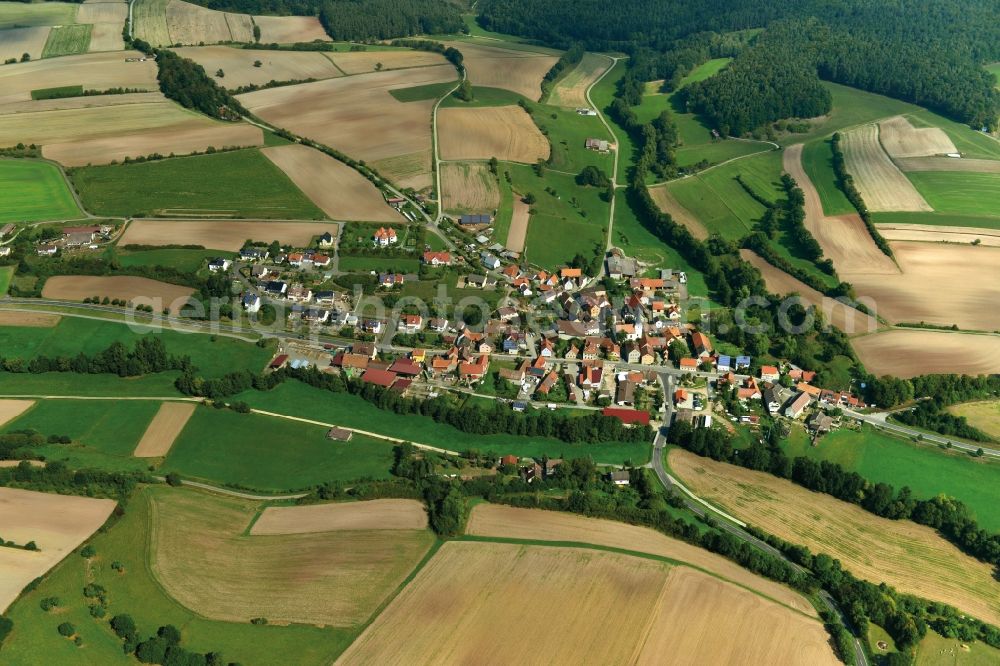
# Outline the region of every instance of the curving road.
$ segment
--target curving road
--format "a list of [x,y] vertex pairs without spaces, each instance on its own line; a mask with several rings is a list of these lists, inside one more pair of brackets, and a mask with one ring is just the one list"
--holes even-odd
[[888,421],[885,413],[873,414],[866,414],[847,409],[843,412],[849,416],[879,429],[913,438],[919,437],[925,442],[944,445],[950,445],[954,448],[974,454],[978,449],[982,449],[984,457],[1000,458],[1000,450],[985,447],[934,433],[924,431]]

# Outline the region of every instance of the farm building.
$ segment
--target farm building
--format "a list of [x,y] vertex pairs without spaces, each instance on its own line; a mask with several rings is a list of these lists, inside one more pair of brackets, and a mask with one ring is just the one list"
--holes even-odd
[[798,418],[810,403],[812,398],[806,393],[800,393],[784,408],[784,416],[791,418]]
[[587,138],[585,145],[587,149],[599,152],[608,152],[609,148],[609,141],[592,138]]
[[492,215],[486,214],[466,214],[459,217],[459,224],[463,226],[488,225],[492,223],[493,219]]
[[347,442],[351,440],[353,433],[352,431],[337,427],[329,428],[326,437],[331,440]]
[[394,244],[398,243],[398,237],[396,231],[392,228],[385,228],[381,227],[373,234],[373,240],[377,246],[385,247]]
[[0,227],[0,238],[1,238],[10,234],[14,231],[16,227],[13,223],[8,223]]

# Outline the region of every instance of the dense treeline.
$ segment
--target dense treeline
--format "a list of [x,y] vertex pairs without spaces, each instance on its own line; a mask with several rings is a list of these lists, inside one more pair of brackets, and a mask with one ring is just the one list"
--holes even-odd
[[355,40],[382,39],[423,34],[442,34],[463,32],[465,28],[457,3],[437,0],[328,0],[321,5],[319,16],[324,28],[334,40]]
[[202,66],[189,59],[184,58],[171,51],[162,49],[156,51],[156,60],[158,67],[158,79],[161,90],[165,96],[176,101],[184,107],[197,110],[209,116],[223,120],[239,120],[242,114],[247,113],[241,104],[207,74]]
[[636,56],[630,63],[630,67],[617,86],[616,95],[610,107],[610,114],[633,138],[641,149],[637,159],[637,169],[645,173],[651,173],[662,179],[675,178],[679,172],[674,151],[679,144],[679,139],[675,123],[670,112],[664,109],[652,122],[642,123],[632,107],[642,104],[645,86],[639,72],[648,61],[649,54],[644,53]]
[[987,442],[994,441],[992,437],[980,430],[968,424],[966,417],[954,415],[942,410],[940,404],[934,400],[926,400],[918,403],[910,410],[903,411],[892,414],[891,418],[904,424],[934,431],[943,435],[959,437],[979,442]]
[[123,505],[138,483],[153,482],[148,475],[135,472],[108,472],[96,470],[71,470],[61,461],[48,462],[44,467],[36,467],[25,461],[12,468],[0,468],[0,486],[12,487],[45,492],[93,497],[113,498]]
[[495,402],[491,408],[456,407],[445,396],[428,400],[401,397],[399,393],[356,379],[321,372],[315,368],[301,369],[287,367],[269,374],[256,375],[248,371],[232,373],[218,379],[202,379],[189,370],[176,380],[176,387],[184,394],[219,399],[251,389],[267,391],[288,380],[295,380],[334,393],[346,392],[360,397],[379,408],[399,414],[424,416],[467,433],[480,435],[504,433],[516,436],[549,437],[570,443],[583,442],[649,442],[654,436],[650,427],[625,427],[619,419],[595,412],[582,417],[571,417],[545,410],[530,410],[520,415],[499,402]]
[[[123,642],[123,653],[134,655],[139,662],[147,664],[161,664],[165,666],[225,666],[226,662],[219,652],[211,652],[206,654],[191,652],[180,645],[182,638],[181,631],[172,625],[164,625],[159,627],[156,633],[144,639],[141,638],[135,621],[129,614],[117,614],[109,620],[110,627]],[[233,662],[228,666],[239,666]]]
[[1000,394],[1000,375],[977,376],[935,374],[918,376],[908,379],[886,376],[879,378],[870,377],[866,384],[866,401],[885,410],[918,398],[933,397],[942,406],[970,400],[994,398]]
[[790,238],[795,247],[803,256],[829,275],[836,275],[832,260],[823,258],[823,250],[812,234],[805,226],[804,192],[797,186],[796,182],[788,173],[783,173],[781,177],[781,184],[786,196],[781,205],[783,222]]
[[121,377],[133,377],[174,370],[194,371],[189,356],[177,357],[168,354],[161,338],[154,336],[146,336],[138,339],[132,349],[128,349],[123,343],[117,341],[112,343],[105,350],[89,356],[82,352],[72,357],[58,357],[36,356],[29,359],[0,357],[0,372],[39,374],[49,372],[70,372],[82,374],[115,374]]
[[464,70],[464,55],[457,49],[432,40],[398,39],[390,43],[394,46],[438,53],[442,54],[461,74]]
[[874,242],[879,249],[890,258],[894,256],[891,247],[875,226],[873,221],[861,194],[856,187],[852,176],[847,172],[845,159],[840,146],[841,136],[839,132],[833,134],[830,142],[832,154],[832,164],[838,186],[858,212]]

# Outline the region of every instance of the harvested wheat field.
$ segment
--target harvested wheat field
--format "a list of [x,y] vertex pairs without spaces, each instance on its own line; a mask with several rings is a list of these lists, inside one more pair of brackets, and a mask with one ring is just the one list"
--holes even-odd
[[878,139],[885,151],[892,159],[940,155],[959,152],[954,144],[944,131],[936,127],[922,128],[915,128],[904,116],[895,116],[879,123]]
[[718,665],[771,664],[812,666],[840,664],[829,644],[829,635],[819,622],[789,611],[748,591],[684,566],[672,569],[645,640],[637,651],[636,664],[662,664],[666,655],[674,655],[680,663],[700,663]]
[[0,488],[0,536],[21,545],[34,540],[40,550],[36,552],[0,547],[0,612],[4,611],[17,597],[26,585],[49,570],[76,548],[105,522],[117,503],[113,500],[68,496],[8,488]]
[[131,303],[153,305],[155,311],[160,312],[165,306],[175,312],[195,292],[193,288],[170,284],[146,278],[127,276],[91,276],[75,275],[73,276],[54,276],[47,280],[42,291],[42,297],[47,298],[76,301],[95,296],[122,299]]
[[515,196],[513,202],[513,209],[511,221],[505,245],[508,250],[519,253],[524,251],[526,243],[526,238],[528,227],[530,220],[530,206],[523,201],[521,196]]
[[153,46],[167,46],[172,43],[166,21],[166,6],[170,0],[133,0],[133,26],[134,36],[147,42]]
[[125,46],[122,34],[123,30],[123,24],[119,23],[98,23],[93,25],[89,47],[89,52],[99,52],[120,51],[124,50]]
[[49,25],[32,27],[4,29],[0,34],[2,38],[0,42],[0,62],[12,58],[20,59],[24,53],[28,53],[34,61],[40,59],[51,29]]
[[585,517],[562,512],[528,509],[482,503],[473,508],[466,530],[467,534],[494,537],[545,541],[586,543],[647,553],[681,561],[692,566],[709,571],[742,587],[748,588],[800,612],[815,616],[815,610],[809,602],[798,593],[785,586],[756,575],[723,557],[665,535],[652,529],[606,520]]
[[[217,80],[218,84],[233,89],[252,84],[261,85],[273,80],[282,81],[308,79],[326,79],[343,75],[324,54],[317,52],[308,52],[240,49],[227,46],[205,46],[201,47],[186,47],[174,49],[176,53],[203,66],[207,72],[224,71],[225,77]],[[262,62],[260,67],[253,66],[256,61]]]
[[861,272],[878,275],[894,275],[899,273],[898,267],[875,244],[859,216],[855,215],[825,218],[819,194],[801,165],[802,143],[785,148],[783,155],[783,168],[797,183],[804,193],[806,218],[805,224],[822,248],[825,256],[832,260],[838,272],[843,275]]
[[161,92],[143,92],[117,95],[100,95],[29,101],[12,102],[0,105],[0,115],[28,113],[69,109],[83,109],[116,106],[131,104],[146,104],[165,103],[166,99]]
[[253,42],[252,25],[249,16],[212,10],[181,0],[170,0],[165,9],[167,27],[172,44],[209,44],[228,41]]
[[480,163],[441,163],[441,173],[443,210],[452,214],[492,212],[500,205],[500,193],[497,178],[489,169],[487,165]]
[[380,191],[367,179],[352,168],[317,150],[300,144],[264,148],[261,152],[277,166],[320,208],[332,219],[400,223],[405,221],[401,214],[387,204]]
[[253,22],[261,28],[261,43],[289,43],[323,41],[332,41],[329,36],[323,28],[318,18],[314,16],[253,16]]
[[361,530],[419,530],[427,528],[428,521],[425,507],[420,501],[405,499],[380,499],[378,500],[266,508],[251,529],[250,535],[270,535],[297,534]]
[[0,426],[12,421],[34,405],[34,400],[0,399]]
[[877,125],[871,124],[846,132],[842,136],[842,146],[847,170],[851,175],[869,210],[873,212],[892,211],[931,211],[932,209],[910,182],[889,158],[879,141],[879,129]]
[[61,316],[47,313],[35,312],[0,310],[0,326],[34,327],[45,328],[50,328],[55,326],[61,320]]
[[528,51],[507,49],[464,42],[443,42],[447,46],[453,46],[463,53],[463,60],[469,79],[474,86],[499,88],[508,90],[522,95],[530,100],[537,101],[541,98],[541,83],[545,75],[558,60],[557,56]]
[[586,92],[604,73],[612,64],[611,60],[607,57],[592,53],[585,53],[582,59],[571,72],[565,75],[553,89],[548,100],[550,104],[572,108],[589,107],[590,105],[586,97]]
[[306,246],[316,237],[328,231],[337,235],[337,225],[333,223],[307,222],[291,222],[208,220],[132,220],[119,242],[119,246],[134,245],[158,246],[175,244],[180,237],[187,244],[200,245],[206,248],[227,251],[238,251],[247,239],[269,242],[274,239],[285,245]]
[[160,457],[165,456],[195,410],[198,405],[188,402],[163,402],[135,449],[133,456],[138,457]]
[[[953,244],[911,242],[905,241],[890,243],[902,273],[895,276],[841,273],[841,277],[854,285],[857,294],[872,299],[876,314],[894,323],[913,323],[924,322],[948,326],[955,324],[964,329],[993,331],[1000,328],[1000,313],[995,306],[1000,298],[1000,248]],[[933,294],[947,294],[945,301],[934,298]]]
[[1000,160],[975,159],[940,157],[913,157],[911,158],[899,158],[894,160],[898,167],[905,172],[941,171],[989,173],[1000,173]]
[[884,238],[891,241],[914,241],[970,244],[977,241],[980,245],[996,247],[1000,246],[1000,230],[983,228],[940,225],[904,224],[885,223],[877,225],[879,231]]
[[531,163],[548,158],[550,151],[548,140],[540,131],[526,112],[518,106],[472,108],[441,108],[438,113],[439,147],[442,159],[453,160],[468,160],[496,158],[500,160]]
[[125,21],[128,15],[128,3],[114,2],[102,2],[100,3],[87,3],[81,4],[77,13],[76,23],[92,24],[91,37],[89,47],[89,52],[120,51],[125,47],[122,34]]
[[1000,373],[1000,338],[987,335],[965,334],[947,331],[897,329],[852,339],[851,344],[867,371],[877,376],[891,375],[906,378],[927,374],[964,374],[973,376]]
[[694,493],[771,534],[839,559],[847,571],[876,583],[885,582],[903,592],[950,604],[986,622],[997,623],[1000,619],[1000,600],[990,566],[964,554],[929,528],[909,521],[894,521],[876,516],[855,505],[804,489],[787,480],[709,459],[679,449],[669,452],[669,465]]
[[31,90],[74,85],[80,85],[87,89],[103,90],[114,87],[135,88],[158,92],[157,67],[154,62],[125,62],[126,57],[141,57],[138,51],[124,52],[83,54],[14,64],[0,67],[0,105],[20,101],[31,101]]
[[707,239],[709,234],[704,224],[678,202],[666,185],[647,188],[649,193],[660,210],[670,215],[674,221],[678,222],[688,229],[692,235],[699,239]]
[[298,622],[321,625],[352,626],[365,622],[415,567],[435,540],[429,530],[361,530],[273,536],[244,536],[244,531],[260,506],[255,502],[207,495],[190,491],[158,489],[149,495],[152,521],[151,566],[155,576],[171,596],[191,610],[210,619],[243,622],[255,617],[266,617],[272,623]]
[[341,70],[348,75],[358,74],[376,71],[376,65],[381,65],[381,71],[405,68],[419,67],[448,64],[442,55],[431,52],[411,50],[394,51],[328,52],[323,55],[328,58]]
[[740,252],[741,258],[760,270],[769,291],[779,295],[798,294],[806,304],[811,305],[823,314],[824,320],[848,335],[864,334],[876,331],[880,326],[876,319],[819,292],[790,275],[772,265],[751,250],[743,248]]
[[366,74],[258,91],[241,95],[237,98],[252,112],[270,123],[323,143],[357,159],[377,164],[380,172],[394,180],[400,174],[383,166],[390,159],[418,155],[420,162],[414,174],[414,167],[404,160],[399,169],[409,178],[421,177],[429,185],[431,136],[430,121],[434,100],[401,103],[389,94],[389,90],[455,80],[455,69],[448,65],[416,68]]

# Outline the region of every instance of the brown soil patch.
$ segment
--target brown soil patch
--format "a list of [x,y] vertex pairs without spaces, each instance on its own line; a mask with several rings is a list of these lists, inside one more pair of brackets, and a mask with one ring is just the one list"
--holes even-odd
[[40,59],[50,31],[51,26],[40,26],[36,27],[16,28],[2,30],[3,39],[0,39],[0,62],[5,61],[10,58],[20,59],[23,53],[29,53],[33,60]]
[[851,345],[869,372],[877,376],[890,375],[905,378],[926,374],[964,374],[973,376],[1000,373],[1000,338],[988,335],[963,334],[955,332],[924,330],[897,329],[854,339]]
[[229,251],[238,251],[247,239],[269,242],[276,239],[282,244],[305,246],[315,237],[328,231],[336,236],[338,226],[334,223],[304,222],[291,222],[199,220],[133,220],[119,242],[120,247],[131,244],[140,245],[169,245],[178,243],[200,245],[210,249]]
[[[207,72],[213,73],[220,69],[224,70],[225,78],[215,80],[226,88],[233,89],[250,84],[261,85],[273,80],[282,81],[312,78],[323,79],[338,77],[343,74],[320,52],[251,50],[222,46],[181,47],[174,50],[181,56],[193,60],[204,67]],[[261,67],[254,67],[255,61],[261,61]]]
[[526,112],[518,106],[477,108],[445,108],[438,111],[439,145],[442,159],[455,160],[496,158],[502,160],[534,164],[539,159],[547,159],[550,151],[548,140],[540,131]]
[[0,326],[36,327],[47,328],[53,327],[60,322],[61,316],[52,314],[36,312],[24,312],[0,310]]
[[133,456],[138,457],[159,457],[167,455],[173,443],[182,430],[197,407],[196,403],[174,402],[164,402],[150,423],[134,451]]
[[317,18],[313,16],[254,16],[253,20],[261,29],[261,43],[288,43],[320,41],[332,41]]
[[613,63],[607,58],[593,53],[585,53],[582,59],[572,71],[565,75],[552,91],[549,98],[551,104],[572,108],[589,107],[590,105],[586,98],[586,92]]
[[1000,173],[1000,160],[972,159],[961,159],[945,157],[914,157],[912,158],[901,158],[893,160],[900,169],[907,172],[916,171],[942,171],[963,172]]
[[692,569],[678,567],[671,571],[646,639],[638,652],[637,664],[662,664],[666,654],[674,655],[681,663],[699,663],[738,666],[746,664],[797,664],[804,666],[827,664],[831,666],[841,663],[830,648],[828,634],[819,622],[791,612],[752,593]]
[[541,83],[545,75],[557,61],[557,57],[525,51],[518,51],[464,42],[443,42],[449,46],[453,46],[462,52],[464,57],[463,62],[470,81],[475,86],[502,88],[518,93],[531,100],[538,101],[541,96]]
[[877,125],[871,124],[844,133],[842,144],[847,170],[851,175],[869,210],[873,212],[888,211],[931,211],[932,209],[916,189],[889,158],[879,140],[879,129]]
[[455,80],[456,75],[454,67],[442,65],[373,73],[258,91],[239,96],[240,101],[250,110],[270,123],[323,143],[356,158],[371,162],[420,153],[427,155],[421,171],[425,175],[430,173],[431,119],[432,100],[403,103],[390,96],[388,90]]
[[132,57],[137,58],[143,55],[136,51],[84,54],[13,64],[0,67],[0,104],[21,101],[30,101],[31,90],[81,84],[86,89],[102,90],[114,87],[124,87],[158,91],[156,62],[125,62],[125,58]]
[[902,158],[941,155],[959,152],[946,133],[938,127],[916,128],[903,116],[896,116],[880,122],[878,136],[884,150],[893,158]]
[[428,524],[427,514],[423,504],[415,500],[399,499],[381,499],[369,501],[320,504],[301,506],[266,508],[251,529],[251,535],[272,535],[314,533],[351,530],[424,530]]
[[804,613],[816,615],[812,605],[798,593],[784,586],[756,575],[720,556],[649,529],[612,521],[584,517],[566,513],[479,503],[472,511],[466,531],[469,534],[519,539],[586,543],[647,553],[678,560],[709,571],[730,581],[758,592],[785,605]]
[[105,522],[117,503],[112,500],[60,495],[0,487],[0,532],[5,540],[11,540],[19,544],[35,541],[41,551],[35,552],[0,547],[0,611],[4,611],[12,603],[27,584],[52,568],[85,540]]
[[696,238],[704,240],[709,236],[708,230],[698,219],[678,202],[666,185],[647,188],[649,192],[660,209],[671,216],[674,220],[687,228]]
[[34,405],[34,400],[0,399],[0,425],[3,425],[14,420]]
[[447,61],[440,54],[429,52],[407,50],[403,51],[340,52],[330,52],[323,54],[345,73],[349,75],[358,74],[376,71],[376,64],[382,64],[381,71],[396,69],[440,65],[446,65]]
[[519,253],[524,251],[526,242],[526,236],[530,219],[530,206],[522,201],[520,196],[515,195],[513,203],[513,212],[510,226],[506,242],[507,249]]
[[[249,42],[253,41],[251,23],[245,15],[231,15],[223,12],[212,10],[180,0],[170,0],[166,7],[166,20],[171,42],[177,44],[209,44],[228,41]],[[235,20],[228,20],[230,16]]]
[[965,227],[941,225],[906,224],[878,224],[878,229],[882,236],[888,240],[898,241],[907,240],[927,242],[937,242],[970,244],[976,241],[985,246],[1000,246],[1000,230],[975,227]]
[[159,489],[149,494],[152,520],[151,569],[166,591],[183,605],[206,618],[244,623],[255,617],[265,617],[272,622],[296,622],[344,627],[355,626],[367,620],[408,575],[432,545],[435,537],[427,530],[368,530],[270,536],[243,536],[243,532],[259,508],[259,503],[176,490]]
[[890,258],[883,254],[875,244],[859,216],[853,215],[825,218],[819,195],[801,165],[802,144],[796,144],[785,149],[783,156],[783,169],[792,176],[803,191],[805,200],[806,226],[820,244],[826,257],[831,259],[841,276],[851,281],[846,275],[860,272],[889,275],[898,274],[899,270]]
[[487,165],[479,163],[441,163],[441,174],[443,207],[446,212],[457,213],[493,213],[500,204],[500,191],[496,176],[491,173]]
[[885,582],[903,592],[950,604],[987,622],[996,623],[1000,620],[1000,601],[990,566],[964,554],[929,528],[907,521],[894,521],[878,517],[857,506],[800,487],[787,480],[704,458],[682,450],[672,450],[669,455],[669,465],[694,493],[771,534],[839,559],[847,571],[876,583]]
[[824,320],[845,333],[851,335],[875,332],[879,327],[877,320],[851,307],[826,296],[769,263],[751,250],[743,249],[740,252],[741,257],[760,271],[770,292],[780,295],[797,294],[807,303],[823,314]]
[[300,144],[264,148],[261,152],[277,166],[319,207],[332,219],[403,223],[405,218],[387,204],[380,191],[368,180],[352,168],[319,151]]
[[145,278],[126,276],[56,276],[48,279],[42,291],[43,298],[77,301],[94,296],[107,297],[111,299],[123,299],[131,303],[153,305],[154,311],[159,312],[168,307],[175,313],[194,291],[193,288],[174,285]]

